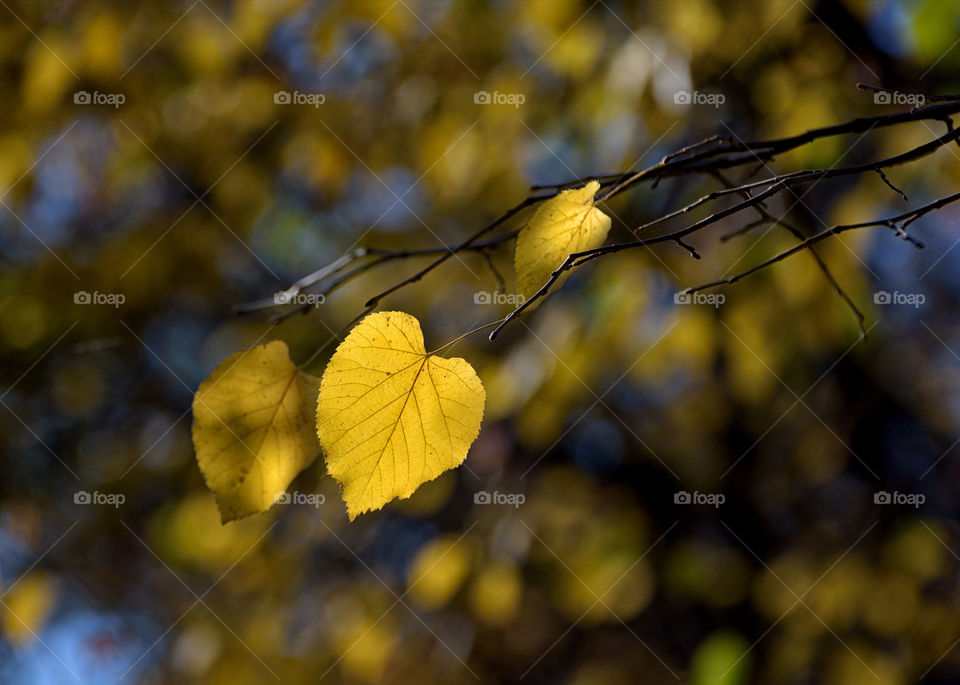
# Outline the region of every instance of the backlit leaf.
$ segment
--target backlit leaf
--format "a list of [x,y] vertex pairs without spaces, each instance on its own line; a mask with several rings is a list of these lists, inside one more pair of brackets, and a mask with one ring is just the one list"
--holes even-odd
[[417,319],[403,312],[383,312],[369,315],[356,325],[333,355],[322,378],[317,409],[317,434],[326,456],[327,470],[341,484],[350,520],[365,511],[379,509],[392,499],[409,497],[421,484],[462,463],[470,446],[479,434],[486,394],[473,368],[461,358],[447,359],[426,353],[422,333]]
[[297,474],[315,458],[319,450],[312,426],[315,401],[319,387],[319,379],[298,370],[290,360],[287,345],[281,341],[273,342],[234,354],[222,362],[200,386],[193,403],[193,439],[199,465],[207,484],[217,498],[223,523],[269,509]]
[[[601,186],[596,180],[583,187],[565,191],[542,204],[518,236],[514,261],[515,267],[517,290],[528,300],[546,283],[552,273],[572,253],[599,247],[603,244],[611,225],[611,218],[595,207],[594,197]],[[563,275],[553,287],[558,289],[569,273]]]

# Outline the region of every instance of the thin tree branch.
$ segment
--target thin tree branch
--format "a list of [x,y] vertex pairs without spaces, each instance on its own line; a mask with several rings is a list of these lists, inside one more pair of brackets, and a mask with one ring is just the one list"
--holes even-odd
[[[865,326],[865,318],[863,314],[841,286],[825,262],[812,245],[809,250],[818,267],[839,297],[844,301],[856,319],[862,340],[866,340],[867,334]],[[802,232],[796,227],[780,218],[775,218],[763,206],[757,205],[753,207],[760,217],[760,221],[772,222],[786,229],[798,240],[802,242],[805,238]],[[715,172],[716,178],[727,187],[734,185],[719,172]],[[745,195],[749,198],[749,193],[745,191]],[[882,174],[879,168],[878,172]]]
[[[954,193],[922,206],[896,216],[878,220],[844,225],[838,225],[824,230],[806,239],[800,243],[757,265],[730,277],[714,281],[698,286],[685,289],[684,293],[692,293],[726,284],[734,283],[745,277],[783,260],[829,237],[853,230],[870,227],[885,227],[893,229],[894,233],[901,237],[904,227],[928,213],[960,200],[960,193]],[[910,238],[910,243],[919,248],[923,248],[923,244]]]
[[[516,237],[518,229],[484,240],[480,240],[529,207],[554,197],[565,189],[596,180],[602,186],[596,202],[607,200],[648,179],[655,184],[664,178],[696,174],[716,175],[725,170],[750,165],[748,180],[779,155],[824,138],[923,121],[944,121],[948,131],[942,136],[900,154],[872,162],[827,169],[807,169],[725,187],[633,229],[637,236],[660,224],[727,196],[739,195],[742,199],[682,228],[666,233],[622,243],[615,243],[569,255],[539,290],[500,322],[489,338],[495,339],[503,327],[547,293],[562,273],[605,255],[664,242],[674,242],[698,259],[700,255],[683,238],[751,207],[761,218],[720,239],[724,240],[771,221],[790,231],[801,242],[773,260],[777,261],[840,232],[867,226],[887,226],[903,239],[920,246],[905,230],[908,225],[928,212],[954,201],[956,196],[950,196],[890,219],[836,227],[805,239],[797,227],[771,216],[763,202],[779,192],[814,182],[868,172],[877,173],[888,186],[906,200],[905,194],[892,183],[883,170],[918,160],[951,143],[960,144],[960,129],[955,129],[951,117],[960,113],[960,96],[926,96],[929,103],[909,111],[853,119],[782,138],[745,142],[722,136],[712,136],[667,155],[656,164],[643,169],[584,177],[555,184],[533,186],[532,191],[549,191],[541,195],[531,195],[455,246],[411,250],[357,249],[296,282],[283,293],[294,295],[325,282],[318,294],[326,296],[353,278],[391,261],[433,255],[435,259],[411,275],[367,300],[364,312],[373,311],[385,297],[418,281],[459,252],[478,252],[491,264],[488,251]],[[862,329],[863,317],[815,251],[810,251],[832,286],[856,315]],[[237,308],[241,311],[250,311],[274,305],[264,300]],[[278,317],[275,322],[311,309],[308,303]],[[902,93],[872,86],[861,86],[868,90]],[[366,258],[366,262],[348,269],[353,263]],[[727,279],[715,283],[731,282]]]

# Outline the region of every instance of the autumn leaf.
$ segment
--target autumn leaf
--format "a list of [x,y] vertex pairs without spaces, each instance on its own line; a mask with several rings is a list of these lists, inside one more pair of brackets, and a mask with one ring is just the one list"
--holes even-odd
[[274,341],[227,357],[200,386],[193,403],[193,440],[199,465],[207,485],[215,494],[224,523],[269,509],[297,474],[313,461],[319,451],[312,424],[319,379],[298,370],[290,359],[286,343]]
[[460,536],[446,535],[435,539],[423,546],[416,554],[411,564],[408,579],[408,593],[415,604],[422,608],[432,611],[440,609],[448,603],[463,584],[471,570],[473,551],[468,540],[461,540]]
[[13,645],[18,646],[32,639],[37,639],[57,602],[58,591],[54,580],[42,571],[30,572],[7,588],[3,589],[0,598],[4,600],[0,609],[0,631]]
[[[559,267],[570,254],[599,247],[603,244],[611,225],[611,218],[595,207],[594,197],[601,187],[598,181],[592,181],[583,187],[562,192],[541,205],[527,224],[518,235],[514,262],[518,292],[528,300],[545,284],[554,270]],[[554,286],[559,287],[569,274],[564,274]]]
[[317,434],[326,456],[327,470],[341,485],[350,520],[366,511],[379,509],[392,499],[409,497],[420,485],[461,464],[479,432],[485,401],[485,391],[473,368],[461,358],[446,359],[426,352],[418,319],[401,311],[370,314],[357,324],[333,354],[321,381],[317,410]]

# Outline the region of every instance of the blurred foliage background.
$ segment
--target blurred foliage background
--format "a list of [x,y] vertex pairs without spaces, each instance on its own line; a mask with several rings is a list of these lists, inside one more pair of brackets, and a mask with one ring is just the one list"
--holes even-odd
[[[859,343],[856,322],[806,253],[726,289],[721,307],[674,304],[674,292],[756,263],[793,244],[788,232],[765,227],[725,243],[717,239],[749,219],[730,220],[693,240],[703,261],[673,246],[622,253],[593,263],[493,344],[476,335],[455,349],[478,369],[489,394],[484,427],[464,466],[421,488],[414,497],[349,523],[320,458],[290,488],[326,497],[321,506],[279,505],[266,514],[223,526],[194,460],[190,439],[191,394],[219,360],[239,349],[280,337],[301,361],[360,311],[365,299],[414,272],[423,259],[398,261],[357,278],[310,312],[271,327],[268,313],[237,317],[233,307],[271,295],[357,246],[425,248],[455,244],[526,196],[529,186],[639,167],[713,133],[754,140],[896,109],[855,88],[858,81],[939,93],[958,92],[960,8],[939,0],[655,2],[358,0],[135,3],[7,0],[0,9],[0,118],[0,348],[2,352],[0,522],[0,681],[21,683],[524,682],[577,683],[954,683],[960,676],[957,493],[960,430],[957,211],[949,207],[914,224],[927,249],[917,251],[884,231],[851,233],[821,245],[821,254],[867,317],[869,341]],[[509,311],[509,306],[475,304],[474,293],[498,289],[485,259],[468,253],[383,301],[422,320],[429,349]],[[806,231],[893,214],[908,206],[874,175],[825,182],[768,204]],[[816,142],[770,164],[777,171],[855,163],[905,151],[944,132],[928,122]],[[699,176],[643,186],[611,202],[612,239],[719,186]],[[891,172],[914,206],[955,190],[960,167],[956,148]],[[921,307],[874,305],[880,291],[924,294]],[[675,504],[679,491],[724,494],[721,506]],[[724,95],[720,106],[676,104],[678,90]],[[924,494],[922,506],[874,503],[878,491]],[[525,96],[520,106],[475,103],[477,91]],[[323,95],[323,104],[274,102],[279,92]],[[478,503],[481,492],[524,496],[522,505]],[[510,275],[511,243],[490,255]]]

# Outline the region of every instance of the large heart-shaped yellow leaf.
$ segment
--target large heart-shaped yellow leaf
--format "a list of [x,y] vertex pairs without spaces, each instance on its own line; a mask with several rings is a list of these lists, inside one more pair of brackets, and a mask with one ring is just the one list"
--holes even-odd
[[418,486],[461,464],[480,430],[486,394],[473,368],[462,358],[447,359],[426,353],[418,319],[403,312],[384,312],[369,315],[355,326],[331,358],[321,381],[317,410],[317,433],[326,458],[328,472],[341,484],[349,518],[369,510],[379,509],[392,499],[409,497]]
[[[517,290],[526,299],[531,298],[547,281],[554,270],[559,267],[570,254],[602,246],[611,226],[611,218],[595,207],[594,198],[601,186],[596,180],[583,187],[562,192],[542,204],[518,235],[514,260]],[[566,273],[558,280],[554,287],[559,287],[570,273]]]
[[319,379],[298,370],[290,360],[287,345],[281,341],[273,342],[234,354],[222,362],[201,385],[193,400],[193,440],[199,465],[208,487],[215,493],[223,523],[269,509],[297,474],[318,456],[319,448],[313,429],[314,406],[319,389]]

